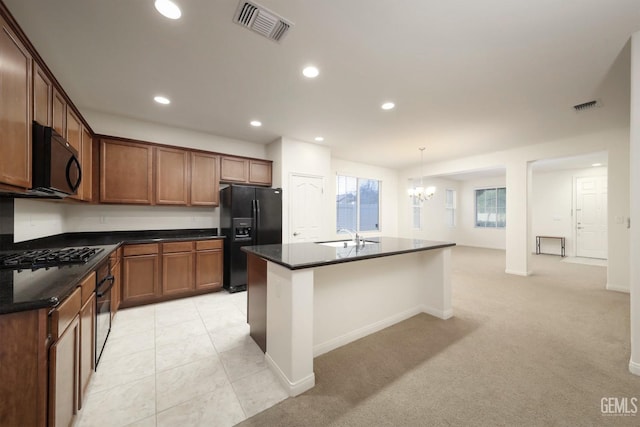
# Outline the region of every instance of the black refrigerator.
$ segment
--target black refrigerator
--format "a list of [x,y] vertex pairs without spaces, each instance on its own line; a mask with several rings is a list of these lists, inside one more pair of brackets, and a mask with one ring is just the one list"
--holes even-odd
[[220,190],[220,223],[221,233],[225,236],[224,249],[224,277],[223,286],[230,292],[246,291],[247,271],[247,254],[241,251],[242,246],[273,244],[282,243],[282,190],[277,188],[258,187],[239,185],[231,185]]

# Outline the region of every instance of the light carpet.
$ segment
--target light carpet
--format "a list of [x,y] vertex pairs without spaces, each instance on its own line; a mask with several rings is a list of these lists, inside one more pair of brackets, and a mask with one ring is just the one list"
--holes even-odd
[[605,291],[606,268],[560,262],[556,256],[532,256],[533,276],[523,277],[505,274],[505,251],[462,247],[455,247],[452,252],[453,318],[445,320],[422,314],[316,358],[314,362],[316,386],[302,395],[288,399],[243,422],[240,426],[563,426],[640,425],[640,416],[603,416],[600,399],[610,397],[640,397],[640,378],[629,373],[629,294]]

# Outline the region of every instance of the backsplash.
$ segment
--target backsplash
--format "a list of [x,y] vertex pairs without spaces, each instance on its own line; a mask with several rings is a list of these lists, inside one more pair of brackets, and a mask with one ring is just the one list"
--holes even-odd
[[15,199],[14,237],[17,242],[64,233],[102,231],[162,230],[181,229],[210,229],[219,227],[219,209],[214,208],[157,206],[113,205],[98,205],[76,204],[26,199]]

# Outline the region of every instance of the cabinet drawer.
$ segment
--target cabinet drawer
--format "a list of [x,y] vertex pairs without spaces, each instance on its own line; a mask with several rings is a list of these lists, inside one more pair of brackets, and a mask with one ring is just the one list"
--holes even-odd
[[221,239],[218,239],[214,240],[210,240],[196,241],[196,249],[198,250],[217,249],[221,249],[223,246],[223,240]]
[[124,256],[146,255],[151,254],[157,254],[159,251],[159,244],[139,244],[137,245],[125,245],[123,252]]
[[76,288],[73,293],[58,306],[51,314],[51,325],[52,337],[54,341],[58,338],[71,323],[78,314],[81,307],[81,288]]
[[82,281],[80,285],[81,291],[81,304],[84,305],[95,292],[96,282],[96,273],[95,271],[90,274]]
[[185,241],[183,242],[177,242],[163,243],[162,248],[164,253],[187,252],[192,251],[194,246],[192,241]]

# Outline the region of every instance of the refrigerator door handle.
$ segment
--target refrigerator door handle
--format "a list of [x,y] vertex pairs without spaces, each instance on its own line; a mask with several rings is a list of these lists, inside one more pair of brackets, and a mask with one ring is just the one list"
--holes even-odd
[[254,231],[256,237],[255,242],[256,246],[260,244],[260,200],[254,200],[255,205],[255,217],[253,226],[255,230]]

